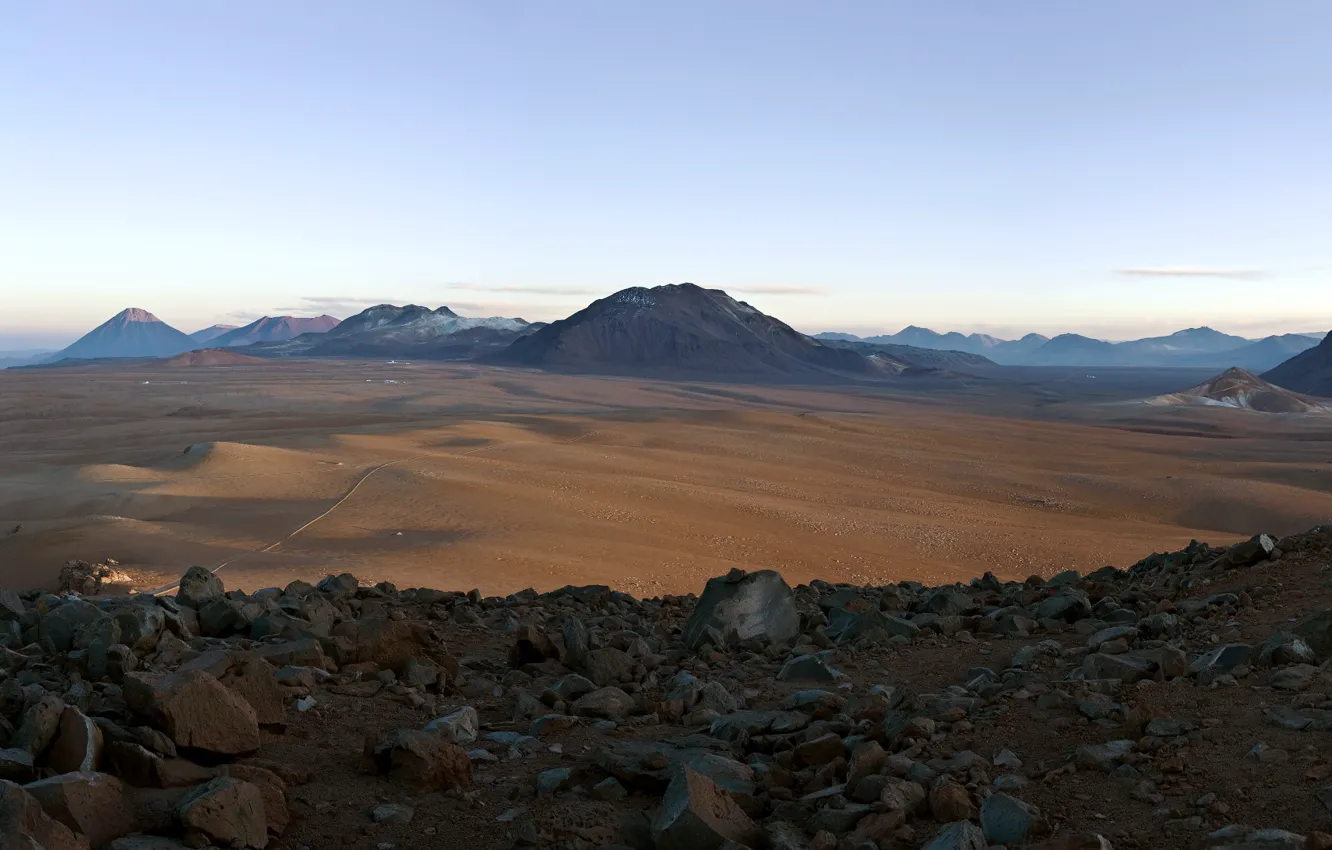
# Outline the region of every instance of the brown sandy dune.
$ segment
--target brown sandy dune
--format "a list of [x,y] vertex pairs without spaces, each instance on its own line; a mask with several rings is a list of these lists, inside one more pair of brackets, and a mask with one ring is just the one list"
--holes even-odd
[[[790,579],[949,581],[992,571],[1006,578],[1129,563],[1154,549],[1178,548],[1194,536],[1217,541],[1265,530],[1280,534],[1306,528],[1332,517],[1332,427],[1295,419],[1253,423],[1243,410],[1139,408],[1112,421],[1095,405],[1052,405],[1030,382],[952,395],[919,394],[904,386],[802,389],[561,376],[467,365],[300,361],[202,372],[187,383],[154,383],[163,367],[0,372],[0,586],[51,583],[64,559],[116,558],[151,587],[170,583],[190,564],[225,565],[228,586],[255,588],[342,570],[404,586],[475,587],[491,592],[597,582],[644,594],[690,590],[732,567],[781,569]],[[1187,384],[1179,375],[1143,376],[1121,396],[1134,399]],[[1057,390],[1067,399],[1084,392],[1070,377]]]

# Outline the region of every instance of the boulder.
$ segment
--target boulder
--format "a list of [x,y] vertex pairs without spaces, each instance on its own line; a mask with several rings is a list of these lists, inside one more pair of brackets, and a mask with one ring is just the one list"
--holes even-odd
[[58,733],[61,720],[65,707],[63,700],[53,694],[47,694],[29,708],[25,715],[22,723],[9,742],[9,748],[26,750],[35,758],[40,758],[51,744]]
[[76,634],[86,626],[106,616],[95,604],[82,599],[70,597],[43,614],[39,622],[39,641],[49,645],[55,652],[66,652],[74,647]]
[[573,713],[580,716],[587,716],[611,719],[619,719],[632,713],[635,705],[633,697],[616,687],[611,686],[597,689],[581,696],[572,705]]
[[926,845],[921,850],[986,850],[988,845],[984,834],[981,829],[969,821],[957,821],[944,826],[932,841]]
[[433,732],[441,736],[444,740],[457,744],[468,744],[476,741],[479,733],[480,724],[477,710],[470,706],[464,706],[449,714],[432,720],[424,727],[424,731]]
[[81,771],[63,774],[28,784],[24,789],[40,803],[46,814],[86,837],[93,847],[100,847],[111,841],[136,831],[137,825],[125,788],[117,777],[89,771]]
[[1248,567],[1260,563],[1269,559],[1276,548],[1276,541],[1272,536],[1265,534],[1259,534],[1244,542],[1230,546],[1222,559],[1224,566],[1232,569]]
[[201,566],[191,566],[181,578],[175,597],[176,602],[181,605],[198,610],[205,603],[213,599],[224,597],[224,587],[222,581],[214,574]]
[[467,788],[472,782],[472,764],[466,752],[436,733],[416,730],[398,730],[375,747],[372,752],[372,762],[377,770],[393,779],[406,782],[424,790],[448,791]]
[[75,707],[66,706],[61,714],[56,739],[47,755],[47,765],[58,773],[87,772],[96,770],[103,745],[102,732],[94,722]]
[[720,646],[751,640],[780,643],[792,640],[800,633],[800,621],[792,590],[779,573],[769,570],[747,573],[734,569],[729,575],[709,580],[680,637],[687,648],[695,648],[705,642]]
[[269,842],[262,793],[254,784],[227,777],[218,777],[188,793],[176,807],[176,816],[185,830],[188,844],[191,838],[234,848],[264,848]]
[[125,678],[124,697],[131,710],[147,718],[166,732],[177,746],[200,750],[219,755],[235,756],[256,751],[260,742],[257,716],[249,703],[202,669],[166,675],[133,673]]
[[716,850],[728,842],[744,846],[763,846],[764,834],[727,793],[712,780],[688,766],[684,766],[674,775],[650,827],[657,850]]
[[275,667],[256,655],[249,655],[222,680],[223,684],[244,699],[254,711],[258,725],[267,728],[282,729],[286,726],[285,697],[282,687],[278,684]]
[[610,647],[589,651],[583,657],[582,667],[590,680],[599,687],[617,685],[632,679],[635,665],[634,659],[622,650]]
[[1004,793],[996,793],[988,797],[981,806],[980,815],[981,826],[986,840],[991,844],[998,844],[1020,846],[1027,838],[1032,829],[1034,818],[1033,809],[1027,804]]
[[40,802],[16,783],[0,779],[0,848],[19,850],[90,850],[88,839],[76,833],[67,826],[46,814]]

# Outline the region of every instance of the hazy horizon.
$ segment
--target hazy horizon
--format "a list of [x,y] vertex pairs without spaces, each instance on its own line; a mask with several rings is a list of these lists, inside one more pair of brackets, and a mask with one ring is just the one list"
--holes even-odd
[[1332,171],[1332,112],[1319,108],[1332,88],[1332,54],[1322,48],[1332,9],[1323,3],[1130,2],[1104,6],[1055,2],[919,4],[677,3],[672,5],[398,3],[372,8],[349,2],[182,4],[148,0],[113,7],[55,3],[12,6],[0,31],[1,108],[19,132],[0,135],[0,286],[7,293],[0,350],[64,345],[127,306],[142,306],[183,331],[277,314],[347,316],[374,302],[446,304],[461,313],[553,320],[623,287],[691,281],[728,291],[805,332],[892,333],[907,325],[1016,337],[1028,332],[1128,339],[1205,325],[1251,338],[1332,326],[1332,247],[1325,235]]

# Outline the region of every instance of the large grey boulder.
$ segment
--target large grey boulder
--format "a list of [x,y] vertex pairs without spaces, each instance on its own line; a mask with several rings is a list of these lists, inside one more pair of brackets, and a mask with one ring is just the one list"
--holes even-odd
[[685,646],[695,648],[707,641],[715,645],[726,645],[754,639],[769,642],[783,642],[791,640],[799,634],[800,622],[792,590],[779,573],[769,570],[747,573],[734,569],[729,575],[709,580],[703,594],[686,624],[682,636]]

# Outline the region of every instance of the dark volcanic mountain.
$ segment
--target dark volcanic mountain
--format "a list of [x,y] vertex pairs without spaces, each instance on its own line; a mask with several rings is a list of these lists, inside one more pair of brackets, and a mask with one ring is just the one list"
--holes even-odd
[[197,344],[202,344],[207,343],[238,327],[234,325],[222,324],[217,324],[194,332],[187,335]]
[[57,360],[68,358],[85,359],[139,357],[169,357],[195,348],[196,344],[189,336],[163,322],[147,311],[130,307],[96,328],[50,359]]
[[302,318],[287,316],[271,317],[265,316],[245,326],[234,329],[218,336],[211,341],[211,346],[218,348],[233,347],[262,342],[276,342],[288,340],[305,333],[325,333],[338,325],[340,320],[328,315],[323,315],[313,318]]
[[852,350],[823,344],[719,290],[708,290],[688,282],[651,288],[630,288],[594,302],[581,311],[519,339],[494,358],[498,362],[574,371],[631,374],[751,377],[859,375],[888,374],[879,363]]
[[1332,396],[1332,333],[1329,333],[1320,344],[1293,357],[1261,376],[1273,384],[1301,393],[1320,396]]

